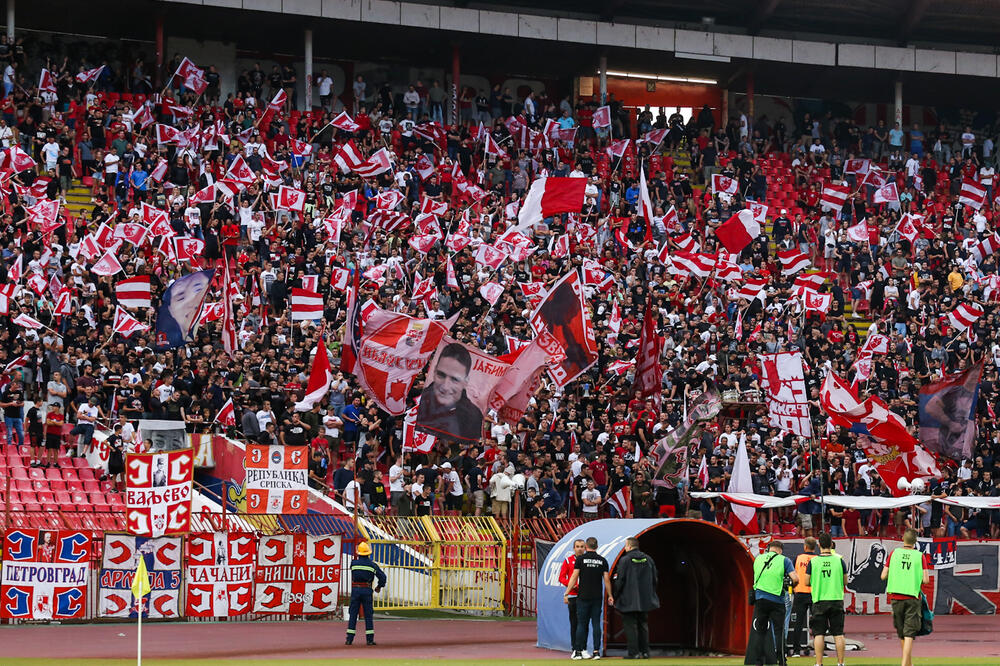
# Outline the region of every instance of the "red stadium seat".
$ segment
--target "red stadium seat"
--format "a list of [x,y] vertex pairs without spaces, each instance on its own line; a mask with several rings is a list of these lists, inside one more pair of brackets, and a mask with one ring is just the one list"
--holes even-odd
[[36,494],[40,502],[45,503],[51,503],[55,502],[54,493],[51,491],[38,491]]
[[55,501],[59,504],[65,509],[70,509],[72,505],[72,499],[70,493],[65,491],[59,491],[54,493],[55,497]]
[[46,479],[46,471],[41,468],[29,468],[28,477],[32,479]]
[[53,491],[66,491],[66,482],[61,480],[59,481],[49,481],[49,488]]
[[96,479],[97,477],[93,468],[87,467],[75,470],[81,480]]
[[83,483],[83,487],[86,492],[91,493],[97,493],[101,492],[101,488],[99,482],[95,480],[84,480]]
[[45,470],[45,478],[50,481],[57,480],[62,480],[62,476],[60,470],[55,468],[50,468]]

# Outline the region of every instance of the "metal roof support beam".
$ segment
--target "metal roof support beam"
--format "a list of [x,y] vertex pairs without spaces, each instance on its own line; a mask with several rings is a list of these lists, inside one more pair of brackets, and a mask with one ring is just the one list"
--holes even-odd
[[759,0],[757,11],[749,23],[747,29],[750,35],[757,35],[766,21],[774,12],[780,4],[782,0]]

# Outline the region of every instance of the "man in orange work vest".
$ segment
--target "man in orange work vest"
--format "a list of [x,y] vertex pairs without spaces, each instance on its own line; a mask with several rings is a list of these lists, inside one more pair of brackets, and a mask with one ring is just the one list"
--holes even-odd
[[[812,602],[811,593],[811,586],[802,582],[806,579],[805,575],[810,560],[816,556],[817,540],[813,537],[807,537],[804,541],[804,553],[798,555],[794,564],[795,570],[799,577],[799,581],[793,589],[794,593],[792,607],[792,612],[795,617],[791,630],[788,643],[789,656],[808,656],[808,647],[804,646],[802,633],[808,622]],[[808,639],[808,635],[804,638]]]

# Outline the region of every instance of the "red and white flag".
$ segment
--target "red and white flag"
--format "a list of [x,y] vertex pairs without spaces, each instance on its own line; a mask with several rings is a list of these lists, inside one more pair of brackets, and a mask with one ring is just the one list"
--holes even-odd
[[282,185],[279,189],[277,200],[277,208],[283,210],[299,212],[303,212],[306,198],[305,192],[294,188]]
[[134,126],[141,130],[144,129],[150,125],[154,124],[155,120],[148,106],[143,105],[132,114],[131,119]]
[[148,330],[149,326],[140,322],[140,321],[130,315],[125,309],[120,306],[116,306],[112,333],[120,333],[123,337],[128,338],[132,336],[135,332]]
[[443,215],[447,212],[448,208],[447,202],[439,202],[425,197],[422,199],[420,212],[423,214],[439,215]]
[[490,267],[493,270],[497,270],[509,256],[506,251],[498,247],[483,242],[477,249],[475,257],[475,261],[478,265]]
[[776,252],[782,267],[782,274],[786,276],[791,275],[807,268],[812,264],[808,254],[791,249]]
[[[913,243],[919,235],[919,230],[916,223],[915,216],[908,214],[904,214],[900,219],[895,231],[911,243]],[[973,248],[973,253],[976,248]]]
[[237,334],[235,324],[235,316],[233,304],[234,298],[241,298],[237,284],[232,279],[228,255],[223,254],[224,264],[222,280],[222,290],[221,301],[223,313],[222,314],[221,333],[224,351],[232,358],[237,350]]
[[680,230],[681,228],[678,214],[674,206],[671,206],[666,212],[662,221],[666,231],[670,233],[676,230]]
[[714,256],[701,253],[693,253],[677,252],[672,256],[673,267],[684,274],[693,274],[699,277],[707,277],[714,269],[716,261]]
[[739,253],[761,234],[761,226],[750,209],[739,210],[724,223],[716,228],[715,232],[720,241],[729,252]]
[[708,471],[706,455],[704,453],[699,466],[698,473],[698,478],[701,482],[703,489],[708,487],[709,479],[709,473]]
[[651,231],[653,227],[653,209],[644,170],[644,166],[640,165],[639,196],[640,212],[647,225],[647,229]]
[[592,124],[594,128],[603,128],[610,127],[611,123],[611,113],[609,104],[597,108],[592,116]]
[[287,101],[287,95],[283,89],[280,89],[275,95],[268,105],[268,109],[274,111],[278,111],[283,108]]
[[796,277],[792,289],[792,294],[796,296],[802,296],[804,292],[809,290],[816,291],[823,285],[827,278],[828,274],[821,272],[809,272]]
[[563,234],[556,239],[551,247],[551,253],[554,258],[562,258],[568,256],[570,252],[569,234]]
[[847,236],[853,241],[861,243],[868,243],[870,239],[868,225],[866,220],[861,220],[858,224],[851,226],[847,229]]
[[503,285],[494,281],[490,281],[480,286],[479,291],[483,298],[489,302],[491,307],[494,306],[504,290]]
[[631,139],[620,139],[618,140],[613,140],[606,151],[610,158],[614,159],[617,158],[622,158],[628,151],[631,144]]
[[632,504],[630,493],[630,486],[625,485],[607,499],[607,503],[613,507],[619,517],[624,518],[631,516]]
[[949,314],[949,320],[954,327],[960,331],[964,331],[970,327],[984,314],[984,310],[978,306],[968,303],[963,303]]
[[502,159],[507,157],[506,153],[500,146],[492,136],[492,135],[487,132],[484,137],[484,151],[486,155],[493,155]]
[[91,83],[97,80],[97,79],[105,67],[105,65],[102,65],[96,68],[80,72],[75,77],[77,81],[83,83]]
[[160,158],[156,165],[150,173],[150,178],[157,182],[162,182],[166,176],[168,171],[169,165],[168,161],[164,158]]
[[839,213],[842,209],[850,195],[850,187],[847,185],[836,185],[832,183],[826,183],[823,187],[820,199],[821,207],[834,210]]
[[652,398],[658,414],[662,397],[662,381],[663,373],[662,366],[659,360],[661,338],[656,329],[656,319],[652,297],[650,296],[645,311],[638,352],[636,358],[636,371],[633,386],[633,391],[639,393],[642,398]]
[[803,294],[803,300],[805,311],[814,311],[826,314],[829,310],[832,304],[832,294],[824,294],[811,290],[805,290]]
[[891,182],[876,190],[873,196],[873,203],[899,203],[899,196],[896,184],[895,182]]
[[768,282],[767,278],[748,278],[743,286],[738,289],[735,294],[738,299],[743,299],[751,301],[759,296],[762,291],[766,288]]
[[877,187],[881,187],[887,183],[886,178],[884,173],[876,166],[872,166],[865,175],[862,184]]
[[451,257],[449,256],[446,262],[446,287],[453,289],[458,289],[460,285],[459,284]]
[[546,218],[561,213],[579,213],[583,207],[587,178],[557,177],[541,177],[533,181],[518,215],[517,231],[522,232]]
[[361,128],[350,116],[346,111],[343,111],[332,120],[330,124],[337,129],[350,132],[356,132]]
[[39,321],[26,314],[22,313],[12,319],[13,323],[26,328],[37,329],[41,329],[45,326]]
[[353,169],[357,174],[363,178],[370,178],[381,174],[392,169],[392,163],[390,155],[387,149],[383,148],[374,153],[362,164]]
[[235,408],[231,396],[222,407],[215,417],[213,422],[217,422],[227,427],[232,427],[236,425]]
[[55,308],[54,306],[53,314],[57,316],[69,316],[72,312],[72,299],[70,289],[61,289],[56,299]]
[[245,160],[242,155],[237,155],[230,165],[226,173],[226,178],[237,182],[246,187],[252,184],[256,181],[256,176]]
[[986,200],[987,188],[973,180],[967,178],[963,178],[958,202],[967,205],[977,210],[981,208]]
[[41,71],[38,87],[39,92],[46,92],[56,94],[57,90],[55,80],[51,72],[47,69],[43,68]]
[[205,242],[196,238],[183,236],[174,238],[175,251],[177,262],[193,261],[204,254]]
[[844,174],[867,174],[871,166],[871,163],[869,159],[847,159],[844,164]]
[[293,321],[302,320],[314,320],[322,318],[324,309],[323,298],[321,294],[306,289],[296,288],[292,288],[291,299]]
[[119,305],[128,308],[151,307],[151,279],[149,275],[142,275],[122,280],[116,283],[115,287],[116,299]]
[[670,240],[675,244],[680,251],[685,252],[698,252],[701,248],[700,243],[688,232],[687,232],[674,236],[672,236]]
[[422,180],[426,180],[436,173],[436,169],[432,157],[425,154],[422,154],[417,160],[413,166]]
[[124,240],[135,246],[141,246],[145,241],[148,231],[146,227],[137,223],[124,223],[117,225],[114,229],[113,238]]
[[975,245],[970,250],[970,254],[977,264],[982,263],[985,258],[995,253],[1000,247],[1000,233],[994,231],[994,233]]
[[112,251],[108,251],[92,266],[90,270],[97,275],[106,276],[112,276],[124,270],[120,262]]
[[728,177],[721,174],[712,174],[712,188],[714,194],[723,194],[733,195],[737,194],[739,184],[737,180]]
[[397,190],[387,190],[380,193],[376,196],[376,207],[379,209],[388,210],[392,210],[405,200],[405,196]]
[[169,125],[161,124],[156,124],[154,129],[158,145],[178,144],[181,139],[181,131]]
[[638,139],[637,138],[637,143],[649,143],[654,144],[654,148],[662,142],[669,132],[669,129],[663,128],[665,129],[653,130],[648,132]]

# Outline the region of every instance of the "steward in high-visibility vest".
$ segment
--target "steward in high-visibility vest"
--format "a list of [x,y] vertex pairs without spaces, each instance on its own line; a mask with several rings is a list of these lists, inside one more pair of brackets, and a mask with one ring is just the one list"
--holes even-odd
[[819,555],[811,559],[807,566],[805,583],[811,587],[812,608],[810,626],[814,635],[814,647],[817,659],[816,663],[821,666],[825,643],[825,636],[830,635],[834,637],[839,665],[843,665],[845,649],[844,626],[845,621],[844,598],[847,569],[846,564],[840,556],[832,552],[833,541],[828,533],[821,533],[818,538],[821,551]]
[[792,657],[797,653],[807,657],[808,652],[803,647],[803,633],[807,624],[810,612],[812,600],[810,586],[805,583],[808,562],[815,557],[818,546],[815,537],[807,537],[804,541],[804,548],[805,552],[797,556],[794,566],[799,579],[798,583],[793,589],[792,615],[795,620],[791,623],[788,645]]
[[921,585],[928,582],[928,573],[925,567],[924,555],[916,548],[917,532],[911,528],[905,531],[903,537],[903,547],[894,549],[890,555],[889,560],[881,575],[882,579],[887,581],[887,595],[892,607],[894,625],[901,642],[902,658],[901,665],[912,666],[912,656],[913,640],[922,627],[922,614]]

